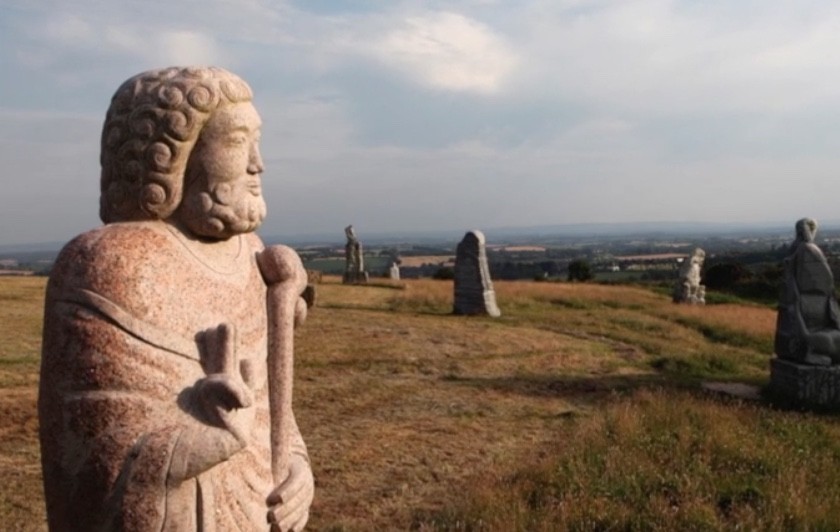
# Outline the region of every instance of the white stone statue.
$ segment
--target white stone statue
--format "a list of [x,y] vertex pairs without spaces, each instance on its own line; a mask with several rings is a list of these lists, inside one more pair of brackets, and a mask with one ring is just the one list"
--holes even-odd
[[400,280],[400,270],[398,264],[395,262],[393,262],[390,267],[388,273],[389,279],[394,280]]
[[305,318],[306,305],[299,296],[306,285],[306,272],[293,250],[282,245],[266,249],[254,232],[267,213],[261,190],[260,121],[247,83],[229,72],[213,67],[156,69],[130,78],[114,93],[102,133],[100,215],[105,225],[78,236],[63,249],[52,272],[47,291],[39,402],[40,436],[48,521],[51,530],[216,530],[302,530],[308,519],[314,486],[308,455],[291,407],[293,328]]
[[700,248],[696,248],[691,255],[684,260],[681,266],[677,283],[674,288],[673,301],[677,303],[705,304],[705,286],[701,284],[701,274],[702,268],[705,258],[705,252]]

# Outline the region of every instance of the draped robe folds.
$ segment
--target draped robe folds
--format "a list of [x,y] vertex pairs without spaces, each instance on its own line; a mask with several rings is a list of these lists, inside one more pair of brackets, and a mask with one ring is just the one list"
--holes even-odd
[[[268,530],[266,498],[272,490],[269,410],[268,406],[266,289],[254,257],[264,247],[256,234],[239,235],[240,251],[229,272],[207,263],[188,249],[184,236],[164,222],[127,222],[107,225],[77,237],[63,249],[53,269],[47,291],[39,405],[41,449],[48,518],[51,530],[201,530],[205,531]],[[204,420],[195,405],[195,382],[220,369],[211,367],[200,339],[203,331],[216,329],[224,323],[232,329],[240,376],[253,392],[254,404],[247,412],[255,417],[242,443],[224,425]],[[306,457],[306,450],[296,424],[292,423],[292,452]]]
[[[791,254],[784,259],[784,281],[782,285],[777,321],[775,341],[775,352],[779,357],[801,362],[810,362],[806,359],[812,355],[827,356],[836,364],[840,363],[840,312],[834,294],[834,277],[826,258],[818,246],[810,242],[795,241]],[[825,359],[824,364],[828,365],[829,361]]]

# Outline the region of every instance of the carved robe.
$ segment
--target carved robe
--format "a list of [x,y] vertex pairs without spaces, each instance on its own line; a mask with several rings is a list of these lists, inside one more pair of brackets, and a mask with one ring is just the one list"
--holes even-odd
[[827,365],[840,363],[840,309],[834,296],[834,277],[826,258],[818,246],[810,242],[795,242],[792,253],[784,259],[784,276],[777,319],[775,342],[775,351],[778,357],[806,363],[815,363],[814,357],[829,357],[820,363]]
[[[268,530],[266,498],[272,489],[267,370],[266,289],[254,257],[264,246],[255,234],[239,235],[239,254],[229,272],[216,269],[191,252],[182,234],[164,222],[128,222],[107,225],[77,237],[64,248],[57,261],[47,291],[39,408],[42,457],[49,525],[52,530],[200,530],[205,531]],[[239,371],[254,395],[253,422],[244,448],[229,430],[201,419],[194,406],[194,384],[219,368],[210,368],[200,340],[202,331],[215,329],[226,323],[234,332]],[[294,423],[291,451],[306,456],[306,448]]]

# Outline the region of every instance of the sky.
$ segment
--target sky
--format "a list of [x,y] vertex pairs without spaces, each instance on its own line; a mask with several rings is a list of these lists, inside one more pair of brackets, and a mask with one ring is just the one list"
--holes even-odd
[[125,79],[145,70],[173,65],[218,65],[237,73],[251,85],[263,123],[264,192],[269,211],[261,233],[273,236],[336,232],[336,242],[344,241],[343,227],[352,223],[363,240],[365,232],[412,232],[557,224],[697,221],[735,223],[792,222],[806,215],[821,220],[840,220],[840,3],[830,0],[466,0],[462,1],[248,0],[0,0],[0,244],[63,241],[98,225],[99,139],[110,96]]

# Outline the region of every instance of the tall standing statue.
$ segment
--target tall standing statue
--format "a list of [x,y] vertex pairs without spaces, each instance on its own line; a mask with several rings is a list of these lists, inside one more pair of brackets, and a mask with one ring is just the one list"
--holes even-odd
[[691,255],[684,260],[679,272],[679,276],[674,288],[673,299],[674,303],[705,304],[705,286],[701,284],[701,272],[705,257],[704,249],[696,248]]
[[453,313],[457,315],[487,315],[498,318],[501,314],[496,302],[496,298],[487,260],[484,234],[480,231],[474,230],[466,233],[464,237],[457,247],[454,271],[454,300]]
[[283,245],[265,248],[254,232],[267,212],[261,192],[260,122],[248,84],[226,70],[211,68],[167,68],[132,76],[114,94],[102,131],[100,216],[105,225],[78,236],[64,247],[51,274],[46,299],[39,405],[41,451],[48,519],[50,530],[301,530],[307,522],[314,486],[308,455],[291,407],[293,328],[305,318],[306,306],[299,296],[306,285],[306,274],[296,253]]
[[364,263],[362,245],[355,233],[352,225],[348,225],[345,229],[346,240],[345,251],[346,262],[343,280],[343,284],[360,284],[367,283],[369,279],[369,275],[364,268]]

